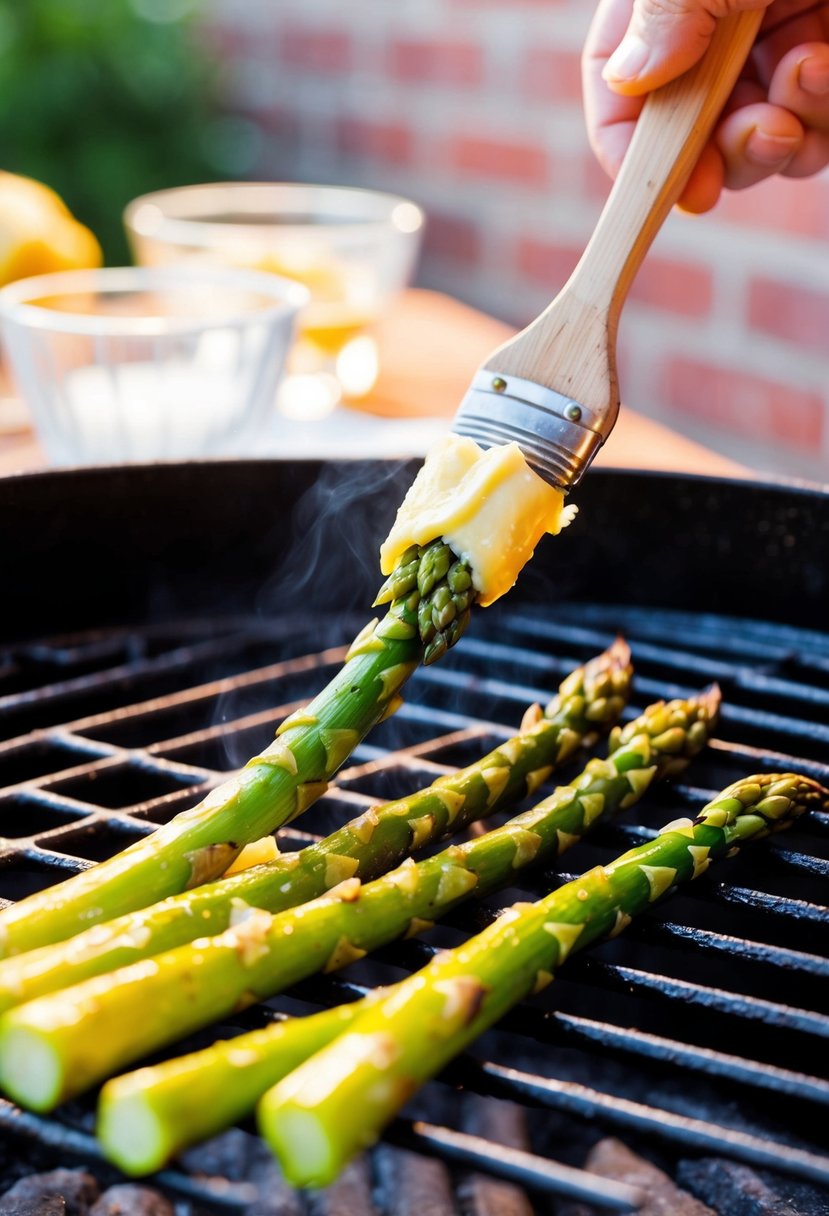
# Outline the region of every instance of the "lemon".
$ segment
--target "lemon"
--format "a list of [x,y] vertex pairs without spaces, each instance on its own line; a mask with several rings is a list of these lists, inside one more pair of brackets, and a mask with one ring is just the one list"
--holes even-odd
[[92,232],[74,218],[60,197],[52,189],[32,179],[0,171],[0,285],[34,275],[55,271],[99,267],[102,262],[101,248]]

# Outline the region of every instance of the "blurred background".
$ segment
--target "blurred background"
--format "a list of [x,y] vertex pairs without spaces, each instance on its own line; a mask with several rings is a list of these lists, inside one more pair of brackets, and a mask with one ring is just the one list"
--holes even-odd
[[[609,185],[588,149],[580,103],[579,54],[593,6],[580,0],[278,0],[26,0],[0,0],[0,166],[48,182],[101,241],[109,265],[128,259],[119,215],[130,198],[155,188],[226,178],[313,181],[371,186],[404,194],[427,209],[428,224],[418,283],[438,288],[517,326],[532,318],[564,283],[591,231]],[[805,181],[774,180],[725,199],[706,217],[671,216],[635,284],[619,333],[622,397],[629,405],[759,469],[826,480],[829,469],[829,175]]]

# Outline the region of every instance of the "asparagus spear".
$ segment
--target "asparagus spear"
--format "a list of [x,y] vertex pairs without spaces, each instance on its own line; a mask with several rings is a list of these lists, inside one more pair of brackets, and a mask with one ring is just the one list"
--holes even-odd
[[[503,827],[416,864],[410,863],[366,886],[347,882],[332,896],[274,920],[258,941],[258,948],[274,956],[262,981],[256,967],[235,966],[236,979],[230,979],[226,960],[231,944],[228,939],[214,957],[217,969],[209,978],[210,990],[221,984],[228,1000],[244,1001],[250,991],[272,992],[277,976],[280,987],[321,966],[331,970],[398,936],[419,931],[472,894],[486,894],[509,880],[516,870],[539,858],[546,860],[573,844],[599,819],[638,801],[654,778],[676,773],[704,746],[718,707],[718,691],[712,690],[693,701],[653,705],[640,718],[612,732],[608,760],[591,760],[581,776]],[[127,1172],[148,1172],[191,1141],[190,1136],[216,1133],[246,1112],[257,1082],[250,1074],[259,1066],[260,1095],[293,1060],[291,1030],[282,1026],[199,1052],[183,1070],[177,1061],[115,1080],[102,1092],[101,1135],[105,1148]],[[199,1071],[199,1111],[193,1123],[180,1117],[193,1067]],[[241,1061],[242,1074],[238,1088],[226,1083],[234,1058]],[[5,1036],[0,1029],[0,1068],[5,1076]],[[130,1110],[136,1113],[142,1134],[132,1135]],[[65,1061],[64,1072],[74,1072],[82,1061]],[[20,1041],[8,1051],[19,1062]],[[61,1029],[60,1054],[65,1055],[67,1042]],[[155,993],[149,998],[156,1009],[162,999]],[[198,968],[199,984],[205,972],[204,959]]]
[[376,1140],[384,1126],[416,1089],[523,997],[544,987],[569,954],[602,937],[620,932],[634,916],[681,883],[698,876],[718,857],[790,824],[808,808],[829,805],[829,792],[809,779],[793,775],[761,775],[733,784],[693,819],[682,819],[668,825],[652,842],[633,849],[606,866],[597,867],[534,904],[517,904],[465,945],[437,956],[428,966],[388,991],[383,999],[364,1011],[349,1029],[269,1091],[259,1106],[259,1127],[280,1159],[286,1178],[296,1186],[324,1185],[333,1180],[348,1160]]
[[[275,916],[242,903],[229,930],[32,1001],[9,1011],[0,1022],[0,1081],[13,1098],[38,1110],[48,1109],[142,1055],[237,1009],[269,996],[317,970],[335,970],[405,933],[415,933],[474,892],[491,891],[539,855],[552,856],[575,841],[600,816],[640,799],[656,773],[676,772],[703,746],[720,696],[714,689],[700,698],[656,706],[610,738],[614,750],[609,760],[592,760],[577,781],[496,831],[416,864],[410,859],[389,874],[363,887],[357,878],[346,878],[323,897]],[[133,1013],[138,1000],[148,1015],[136,1023]]]
[[457,557],[446,543],[439,538],[424,547],[412,546],[404,552],[395,569],[380,589],[374,607],[392,601],[405,600],[416,591],[419,595],[418,614],[419,633],[424,646],[424,665],[436,661],[459,639],[469,623],[471,608],[477,597],[472,581],[472,573],[467,563]]
[[[423,594],[416,585],[394,599],[384,620],[367,626],[352,645],[343,668],[305,710],[288,718],[278,730],[276,740],[250,761],[241,772],[215,789],[199,804],[113,858],[0,912],[0,959],[68,938],[82,930],[221,876],[244,846],[296,817],[324,792],[327,782],[377,721],[397,707],[399,690],[425,656],[417,625],[422,604],[442,622],[447,614],[439,607],[446,587],[446,578],[425,578]],[[434,543],[402,556],[431,572],[434,561]],[[460,626],[439,633],[444,651],[460,634]],[[428,658],[438,658],[433,638]],[[471,599],[460,619],[467,620]]]
[[222,880],[204,885],[94,927],[71,939],[0,961],[0,1011],[205,936],[218,934],[229,928],[238,900],[274,913],[315,898],[347,876],[370,880],[400,862],[407,853],[533,792],[573,751],[616,722],[627,700],[632,673],[628,646],[619,638],[609,649],[570,673],[543,713],[537,705],[520,733],[477,762],[411,796],[374,808],[319,842]]
[[288,1018],[234,1039],[217,1041],[211,1047],[115,1078],[102,1088],[97,1133],[106,1157],[124,1172],[134,1176],[155,1172],[186,1147],[210,1138],[253,1112],[259,1099],[269,1088],[347,1029],[358,1014],[383,995],[379,989],[353,1004],[345,1004],[309,1016]]

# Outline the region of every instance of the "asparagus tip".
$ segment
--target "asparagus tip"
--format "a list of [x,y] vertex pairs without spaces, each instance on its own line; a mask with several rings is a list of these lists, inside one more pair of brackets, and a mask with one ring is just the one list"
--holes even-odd
[[617,636],[614,640],[604,651],[588,660],[582,668],[582,679],[585,685],[589,685],[593,681],[606,679],[609,674],[627,670],[630,676],[632,672],[630,647],[625,639],[621,636]]
[[715,682],[697,694],[695,700],[699,704],[707,709],[710,721],[712,725],[717,721],[722,700],[722,693],[719,685]]
[[631,661],[631,652],[630,647],[624,637],[618,634],[605,652],[605,654],[613,667],[618,668],[623,668],[628,666]]

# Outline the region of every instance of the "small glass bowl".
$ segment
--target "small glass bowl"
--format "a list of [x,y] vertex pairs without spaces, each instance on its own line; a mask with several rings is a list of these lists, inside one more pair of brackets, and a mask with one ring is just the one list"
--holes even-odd
[[274,415],[275,394],[292,339],[296,316],[308,298],[302,286],[269,274],[204,267],[172,269],[122,268],[71,271],[33,277],[10,284],[0,291],[0,322],[13,377],[31,413],[46,453],[55,464],[102,463],[254,453],[258,439]]
[[170,189],[139,197],[126,207],[124,221],[136,261],[145,266],[189,261],[218,263],[276,273],[302,283],[310,292],[310,302],[299,320],[299,340],[290,360],[291,379],[298,381],[317,376],[318,384],[305,384],[305,412],[301,383],[283,402],[288,412],[310,417],[319,407],[326,384],[334,406],[342,395],[356,400],[370,392],[378,371],[376,347],[367,331],[387,304],[410,280],[419,249],[424,221],[422,209],[403,197],[365,189],[291,183],[226,183]]

